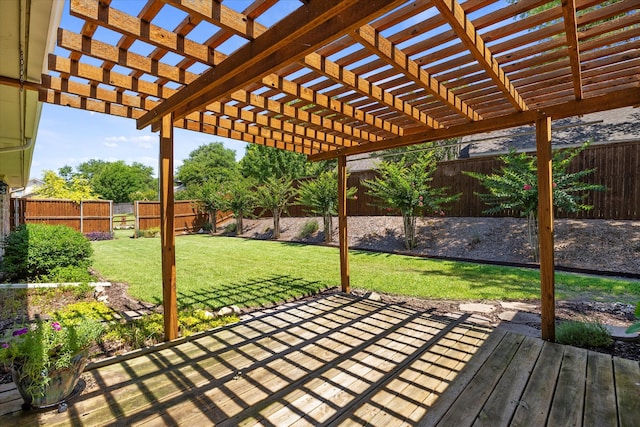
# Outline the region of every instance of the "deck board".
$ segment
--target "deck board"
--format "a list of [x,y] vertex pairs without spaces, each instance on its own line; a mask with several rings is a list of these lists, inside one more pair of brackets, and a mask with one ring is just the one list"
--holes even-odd
[[55,425],[209,426],[266,425],[276,426],[361,425],[381,426],[412,425],[498,426],[503,425],[634,425],[640,417],[640,365],[636,362],[549,343],[476,324],[472,317],[458,312],[445,316],[338,294],[308,302],[295,303],[254,315],[246,320],[145,354],[139,353],[92,367],[82,375],[88,386],[66,411],[21,412],[21,398],[10,384],[0,387],[0,426]]

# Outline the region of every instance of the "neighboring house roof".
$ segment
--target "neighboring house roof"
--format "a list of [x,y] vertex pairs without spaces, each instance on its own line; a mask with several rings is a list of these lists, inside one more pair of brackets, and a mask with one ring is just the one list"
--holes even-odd
[[[620,142],[634,140],[640,140],[640,109],[631,107],[617,109],[554,121],[552,125],[552,145],[557,146],[568,146],[581,144],[587,142],[594,144]],[[499,152],[505,152],[511,149],[522,150],[535,150],[535,128],[531,126],[514,128],[466,137],[462,139],[463,147],[470,143],[469,156],[495,154]]]
[[[571,146],[578,145],[588,142],[592,144],[632,141],[640,141],[640,108],[627,107],[619,109],[607,111],[554,121],[552,125],[552,145],[557,146]],[[467,151],[470,157],[492,155],[507,152],[511,149],[529,151],[535,150],[536,144],[534,126],[524,126],[461,138],[460,149],[468,147]],[[348,163],[349,171],[353,172],[374,169],[381,160],[378,153],[368,153],[349,157]]]

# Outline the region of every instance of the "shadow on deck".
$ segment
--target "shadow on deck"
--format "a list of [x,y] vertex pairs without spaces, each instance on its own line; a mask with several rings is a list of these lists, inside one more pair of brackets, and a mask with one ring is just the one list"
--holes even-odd
[[292,304],[213,331],[174,346],[86,371],[83,377],[88,385],[82,394],[71,403],[67,412],[21,412],[21,399],[13,386],[0,387],[0,425],[9,425],[230,425],[386,425],[470,425],[474,423],[494,425],[564,425],[575,422],[586,425],[631,425],[640,418],[640,366],[634,362],[544,342],[476,324],[469,315],[455,314],[443,316],[343,295],[336,295],[310,302]]

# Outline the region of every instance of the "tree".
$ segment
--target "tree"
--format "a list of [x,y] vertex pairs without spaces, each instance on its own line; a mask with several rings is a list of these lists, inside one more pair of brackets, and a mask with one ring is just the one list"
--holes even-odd
[[187,187],[201,185],[211,180],[216,180],[222,182],[228,182],[234,179],[238,174],[238,168],[235,159],[235,151],[225,148],[221,142],[215,142],[207,145],[202,145],[190,153],[189,156],[178,169],[175,178]]
[[446,187],[435,188],[430,185],[437,165],[436,157],[437,153],[433,150],[409,153],[398,158],[394,161],[387,161],[380,163],[376,169],[379,176],[371,180],[366,180],[362,183],[369,189],[367,193],[376,198],[382,206],[399,209],[403,217],[404,235],[404,242],[406,249],[410,250],[414,248],[416,244],[415,230],[417,217],[429,212],[444,213],[444,205],[458,198],[460,194],[454,195],[445,195]]
[[78,176],[72,178],[71,182],[68,182],[51,170],[46,170],[43,174],[43,185],[39,187],[35,190],[35,194],[42,198],[63,199],[69,199],[77,203],[83,200],[95,200],[99,198],[93,191],[87,180]]
[[236,232],[238,235],[243,233],[243,221],[244,217],[252,212],[255,207],[254,183],[251,179],[239,177],[230,183],[228,190],[228,204],[226,205],[233,213],[236,219]]
[[[523,153],[519,154],[512,150],[506,155],[499,157],[505,163],[498,172],[488,175],[471,172],[464,173],[479,180],[482,185],[487,189],[489,193],[476,193],[484,203],[490,206],[484,213],[493,214],[506,210],[514,210],[527,217],[528,239],[534,259],[538,261],[538,187],[536,157]],[[580,181],[585,177],[593,173],[596,169],[587,169],[573,173],[567,172],[567,168],[572,160],[587,147],[587,142],[580,147],[572,150],[559,150],[554,153],[552,160],[552,187],[554,207],[565,212],[577,212],[581,210],[590,210],[594,206],[582,204],[589,191],[603,191],[607,189],[603,186]]]
[[[326,171],[319,174],[316,178],[301,182],[298,192],[298,201],[309,209],[310,212],[317,214],[323,217],[325,240],[328,243],[332,241],[332,216],[337,214],[338,198],[338,183],[336,171]],[[352,187],[347,189],[347,197],[353,197],[358,189]]]
[[74,176],[75,175],[71,166],[66,165],[58,169],[58,175],[68,183],[71,183]]
[[225,191],[225,184],[219,181],[212,180],[196,187],[191,187],[196,189],[193,195],[198,202],[201,210],[208,213],[212,231],[217,233],[217,212],[228,209],[229,201],[228,195]]
[[266,179],[266,181],[256,189],[256,201],[258,206],[271,211],[274,225],[273,238],[277,240],[280,236],[280,218],[295,191],[293,187],[292,180],[286,177],[277,178],[272,176]]
[[294,179],[307,176],[308,162],[305,155],[271,147],[253,144],[248,144],[244,157],[239,161],[239,166],[243,176],[252,178],[259,182],[264,182],[272,177],[277,179],[287,177]]
[[135,193],[147,193],[151,191],[156,191],[155,182],[152,168],[136,162],[129,166],[123,161],[105,163],[98,171],[94,173],[90,182],[95,191],[104,199],[113,201],[116,203],[124,203],[133,201],[132,196]]
[[93,178],[96,175],[109,163],[103,160],[91,159],[86,162],[81,163],[77,167],[78,174],[82,175],[85,179],[86,178],[90,183]]

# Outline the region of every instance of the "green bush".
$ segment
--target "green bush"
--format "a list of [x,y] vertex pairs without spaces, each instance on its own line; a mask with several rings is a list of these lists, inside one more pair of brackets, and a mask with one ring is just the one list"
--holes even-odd
[[572,346],[593,348],[600,347],[609,347],[613,342],[611,335],[604,325],[592,322],[586,323],[571,321],[567,321],[559,324],[556,331],[556,338],[558,343]]
[[47,274],[41,275],[38,280],[41,282],[61,283],[72,282],[88,282],[92,281],[92,277],[86,266],[59,266],[54,268]]
[[55,320],[62,321],[75,321],[81,319],[91,319],[101,321],[111,321],[116,320],[114,316],[115,312],[104,303],[96,301],[91,301],[89,302],[80,302],[69,304],[63,308],[58,310],[53,313],[50,313]]
[[319,229],[319,225],[317,220],[309,220],[304,223],[304,224],[299,234],[299,236],[303,238],[307,238],[309,237]]
[[5,254],[1,268],[8,280],[39,280],[60,268],[71,267],[80,267],[85,269],[90,266],[93,252],[90,242],[79,232],[66,226],[41,224],[26,224],[19,227],[5,239]]

